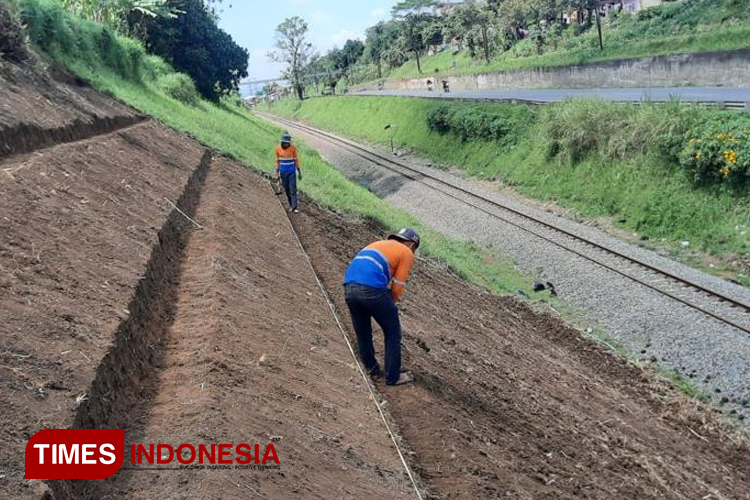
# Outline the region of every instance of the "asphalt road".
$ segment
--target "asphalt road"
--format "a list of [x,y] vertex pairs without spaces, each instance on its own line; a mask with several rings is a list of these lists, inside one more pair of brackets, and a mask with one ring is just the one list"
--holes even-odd
[[704,87],[655,87],[651,88],[604,88],[582,89],[537,89],[515,90],[458,90],[445,93],[437,87],[434,91],[420,90],[369,90],[351,93],[351,95],[379,95],[404,96],[441,99],[448,98],[458,99],[515,100],[522,100],[538,102],[559,102],[570,98],[591,97],[598,97],[607,101],[626,102],[652,101],[665,102],[677,98],[684,102],[750,102],[750,88]]

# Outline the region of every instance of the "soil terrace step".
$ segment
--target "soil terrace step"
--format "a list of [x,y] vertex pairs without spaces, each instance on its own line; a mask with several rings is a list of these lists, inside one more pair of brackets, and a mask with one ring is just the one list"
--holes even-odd
[[131,296],[144,273],[158,232],[172,209],[166,199],[177,202],[189,177],[204,157],[204,148],[167,129],[150,122],[90,141],[61,145],[31,154],[11,157],[0,164],[0,318],[0,448],[0,490],[13,499],[37,495],[45,487],[38,482],[23,480],[23,453],[26,439],[42,428],[64,428],[73,425],[77,407],[88,399],[98,365],[109,349],[119,324],[128,316]]
[[0,67],[0,159],[10,155],[26,153],[65,142],[69,142],[113,131],[145,119],[134,110],[94,90],[82,81],[57,68],[50,74],[31,67],[5,64]]
[[261,498],[412,498],[414,494],[350,354],[296,242],[285,215],[267,182],[243,167],[220,158],[210,167],[195,218],[204,229],[192,232],[182,257],[173,321],[165,325],[165,337],[151,390],[127,415],[126,442],[131,443],[194,443],[259,443],[263,450],[273,436],[281,470],[257,471],[236,470],[164,471],[130,470],[121,472],[105,484],[91,484],[92,496],[139,498],[249,498],[255,493]]

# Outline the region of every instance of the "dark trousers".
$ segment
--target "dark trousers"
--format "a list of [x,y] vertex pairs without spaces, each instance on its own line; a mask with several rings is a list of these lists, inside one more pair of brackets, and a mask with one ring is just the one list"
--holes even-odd
[[375,319],[384,332],[386,384],[393,384],[398,380],[401,372],[401,328],[398,310],[392,298],[390,290],[374,288],[368,286],[348,283],[345,287],[345,299],[349,309],[357,336],[360,357],[369,373],[380,373],[380,368],[375,357],[372,335],[372,326],[371,319]]
[[297,174],[296,170],[293,171],[281,172],[280,175],[282,182],[289,204],[292,209],[297,209]]

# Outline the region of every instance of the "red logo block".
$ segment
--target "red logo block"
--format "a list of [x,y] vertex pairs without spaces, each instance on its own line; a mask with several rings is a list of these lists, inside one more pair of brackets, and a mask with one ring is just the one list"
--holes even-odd
[[34,434],[25,447],[25,479],[103,479],[112,476],[121,468],[124,458],[124,429],[45,429]]

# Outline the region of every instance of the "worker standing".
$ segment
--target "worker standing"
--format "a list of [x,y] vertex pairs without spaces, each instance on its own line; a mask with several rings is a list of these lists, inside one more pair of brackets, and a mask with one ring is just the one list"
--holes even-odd
[[362,249],[351,262],[344,276],[345,297],[357,336],[360,356],[369,374],[374,377],[382,376],[382,371],[375,357],[372,335],[372,317],[379,324],[384,333],[385,355],[385,375],[387,385],[400,385],[414,381],[410,372],[401,372],[401,327],[397,304],[400,300],[414,261],[414,253],[420,245],[419,235],[413,230],[405,228],[383,240],[375,242]]
[[285,131],[282,135],[280,145],[276,147],[276,170],[277,180],[280,178],[290,206],[289,211],[295,213],[299,213],[298,207],[297,188],[297,177],[302,181],[302,173],[300,167],[300,163],[296,147],[291,144],[292,139],[289,133]]

